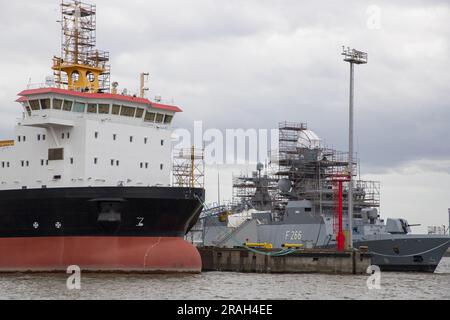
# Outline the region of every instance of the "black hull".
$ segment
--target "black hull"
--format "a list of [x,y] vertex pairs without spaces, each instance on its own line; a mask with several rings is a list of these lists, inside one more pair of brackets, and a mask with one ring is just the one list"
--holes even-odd
[[0,191],[0,238],[17,237],[97,236],[152,237],[183,237],[193,226],[196,222],[202,209],[202,204],[204,197],[204,189],[199,189],[168,187],[84,187],[82,188],[61,188],[10,190]]

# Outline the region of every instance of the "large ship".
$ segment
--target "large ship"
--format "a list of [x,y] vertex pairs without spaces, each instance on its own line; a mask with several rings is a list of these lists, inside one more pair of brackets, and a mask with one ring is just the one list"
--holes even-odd
[[14,139],[0,141],[0,271],[59,271],[76,264],[81,270],[100,271],[179,272],[201,272],[201,260],[197,249],[182,238],[196,222],[202,208],[204,189],[193,185],[179,187],[171,184],[172,151],[171,146],[171,124],[176,113],[182,112],[179,107],[145,98],[145,88],[141,88],[140,94],[128,95],[125,90],[118,95],[118,83],[110,84],[109,53],[96,49],[96,6],[77,1],[65,0],[61,2],[62,55],[53,59],[53,77],[47,78],[45,84],[29,87],[18,94],[18,101],[24,114],[15,127]]
[[[348,249],[349,222],[348,215],[348,197],[350,185],[348,181],[348,154],[325,146],[319,137],[303,123],[281,122],[279,126],[279,149],[271,152],[269,160],[269,169],[263,174],[264,165],[259,164],[251,176],[236,176],[233,180],[233,191],[234,201],[229,205],[205,209],[195,230],[200,230],[196,238],[202,245],[224,247],[242,246],[246,243],[266,243],[277,249],[287,245],[301,245],[305,248],[339,249],[339,237],[340,231],[346,240]],[[377,265],[384,271],[403,271],[434,272],[441,259],[450,245],[450,236],[442,235],[427,235],[411,234],[411,225],[404,218],[394,218],[382,219],[379,212],[380,202],[380,182],[362,180],[355,175],[353,187],[353,206],[352,227],[353,247],[368,250],[372,256],[372,264]],[[355,160],[353,172],[357,172],[358,162]]]

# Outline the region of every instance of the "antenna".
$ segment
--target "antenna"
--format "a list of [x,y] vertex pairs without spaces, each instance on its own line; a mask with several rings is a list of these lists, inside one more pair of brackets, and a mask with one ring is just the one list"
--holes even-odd
[[140,97],[143,98],[145,97],[145,92],[149,90],[149,88],[147,87],[145,87],[145,85],[148,81],[149,73],[141,73],[140,76]]
[[117,94],[117,91],[119,84],[118,82],[113,82],[112,85],[112,92],[113,94]]

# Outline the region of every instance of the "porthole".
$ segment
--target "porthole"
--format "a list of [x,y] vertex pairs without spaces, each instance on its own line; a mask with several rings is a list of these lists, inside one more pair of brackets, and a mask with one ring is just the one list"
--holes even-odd
[[92,72],[88,72],[86,75],[87,78],[89,82],[94,82],[95,80],[95,76]]

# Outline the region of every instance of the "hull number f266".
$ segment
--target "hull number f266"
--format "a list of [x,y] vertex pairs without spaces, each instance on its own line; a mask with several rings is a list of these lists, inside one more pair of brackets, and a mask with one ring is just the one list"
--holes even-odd
[[287,230],[285,236],[285,240],[301,240],[303,235],[301,230]]

